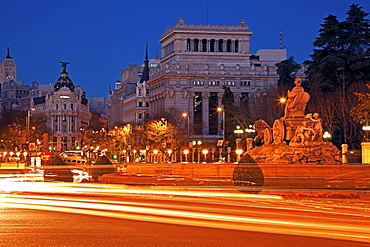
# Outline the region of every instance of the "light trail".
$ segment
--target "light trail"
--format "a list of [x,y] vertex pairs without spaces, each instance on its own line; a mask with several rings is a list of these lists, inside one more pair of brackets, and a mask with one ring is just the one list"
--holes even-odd
[[[207,201],[207,207],[194,207],[192,203],[183,206],[172,205],[170,200],[164,205],[157,203],[155,199],[152,199],[153,203],[142,203],[119,201],[107,201],[80,199],[67,199],[43,196],[41,197],[35,196],[3,194],[0,198],[0,206],[9,207],[28,208],[89,215],[164,223],[209,227],[215,228],[248,231],[317,237],[321,237],[346,240],[359,241],[370,243],[370,226],[368,214],[357,214],[358,219],[346,219],[341,211],[337,216],[335,211],[327,214],[323,209],[319,213],[320,215],[303,216],[308,211],[302,210],[300,206],[294,208],[291,204],[289,208],[276,206],[273,208],[281,210],[280,214],[275,214],[271,207],[269,215],[267,212],[264,217],[251,207],[247,207],[241,201],[238,210],[224,208],[223,210],[215,209],[211,202]],[[253,207],[263,209],[265,205],[258,204]],[[147,200],[152,195],[146,195]],[[291,216],[292,211],[297,213]],[[172,198],[172,200],[177,200],[177,198]],[[301,217],[298,212],[302,213]],[[265,204],[265,200],[261,201]],[[325,217],[321,217],[322,213]],[[197,200],[201,203],[202,200]]]
[[117,194],[134,194],[167,195],[188,196],[199,197],[205,197],[250,199],[252,198],[265,199],[282,199],[281,196],[234,193],[228,193],[224,192],[220,193],[209,191],[197,191],[161,190],[137,189],[128,189],[127,186],[120,186],[95,184],[84,184],[62,183],[35,183],[29,182],[18,183],[6,181],[0,181],[0,191],[13,192],[30,192],[53,193],[62,193],[71,194],[75,193],[94,194],[105,194],[109,193],[110,195]]

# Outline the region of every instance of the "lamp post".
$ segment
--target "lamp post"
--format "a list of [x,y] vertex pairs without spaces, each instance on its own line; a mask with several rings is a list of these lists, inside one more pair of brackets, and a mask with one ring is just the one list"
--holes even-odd
[[188,113],[184,112],[183,114],[182,112],[182,116],[187,118],[187,134],[189,138],[190,135],[190,117]]
[[188,158],[189,150],[187,149],[186,148],[183,152],[185,156],[185,162],[188,163]]
[[208,151],[207,149],[203,149],[202,152],[204,156],[204,162],[202,163],[206,163]]
[[226,121],[225,116],[225,109],[224,109],[221,107],[217,107],[217,111],[220,112],[222,112],[223,130],[223,135],[222,146],[220,147],[220,153],[219,158],[221,162],[222,160],[222,153],[221,151],[223,151],[225,146],[225,133],[226,129],[225,128],[226,124],[225,126]]
[[369,141],[369,137],[368,134],[370,130],[370,126],[368,125],[363,126],[362,128],[365,132],[365,141],[368,142]]
[[35,108],[31,108],[27,111],[26,126],[26,130],[27,132],[26,137],[26,141],[27,145],[29,145],[30,133],[31,118],[32,114],[32,113],[30,112],[35,110]]
[[237,159],[236,161],[239,162],[240,161],[240,157],[243,153],[243,149],[236,149]]

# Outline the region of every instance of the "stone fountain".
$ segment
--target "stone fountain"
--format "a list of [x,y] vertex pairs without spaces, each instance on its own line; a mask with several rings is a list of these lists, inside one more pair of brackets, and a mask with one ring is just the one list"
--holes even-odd
[[283,117],[275,120],[272,128],[263,120],[257,120],[253,127],[258,133],[254,141],[262,139],[263,145],[255,147],[247,152],[257,163],[280,163],[284,164],[291,163],[312,163],[321,164],[319,163],[331,164],[340,163],[341,159],[340,152],[336,146],[329,142],[323,140],[323,135],[322,120],[318,113],[311,113],[305,114],[306,105],[311,96],[305,91],[301,85],[301,79],[297,78],[293,89],[288,91],[288,97]]

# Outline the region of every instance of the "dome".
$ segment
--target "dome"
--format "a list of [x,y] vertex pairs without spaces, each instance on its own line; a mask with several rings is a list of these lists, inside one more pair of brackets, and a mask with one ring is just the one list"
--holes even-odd
[[60,88],[64,87],[64,86],[69,88],[73,92],[75,87],[73,82],[69,77],[69,75],[67,71],[66,70],[67,64],[70,64],[67,62],[59,62],[62,63],[63,70],[60,75],[60,76],[56,82],[54,86],[54,91],[58,91]]

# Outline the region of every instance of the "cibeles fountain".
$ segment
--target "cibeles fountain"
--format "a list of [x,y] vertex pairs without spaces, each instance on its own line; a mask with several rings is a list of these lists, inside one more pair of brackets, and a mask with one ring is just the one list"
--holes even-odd
[[257,120],[253,127],[259,134],[255,137],[255,141],[260,140],[263,142],[263,146],[257,146],[247,152],[257,163],[282,163],[280,164],[295,163],[338,164],[341,160],[340,152],[336,146],[329,142],[323,140],[323,133],[322,120],[318,113],[311,113],[305,114],[306,106],[310,98],[310,96],[301,85],[301,79],[297,78],[293,89],[288,91],[288,96],[285,107],[284,116],[274,121],[272,128],[263,120]]

